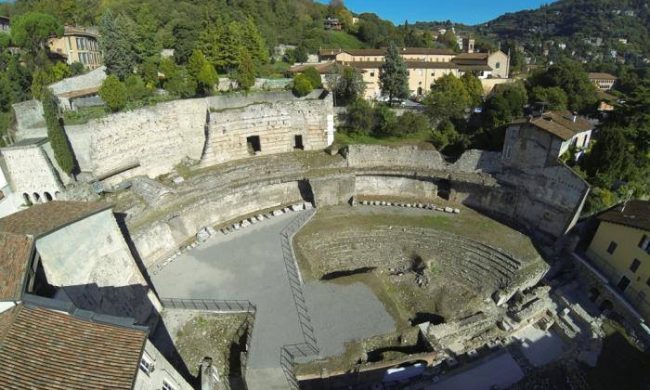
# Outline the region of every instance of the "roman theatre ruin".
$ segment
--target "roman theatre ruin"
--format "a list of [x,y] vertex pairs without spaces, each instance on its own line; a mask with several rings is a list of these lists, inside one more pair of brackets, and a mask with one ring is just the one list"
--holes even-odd
[[[188,300],[208,297],[195,295],[198,289],[226,294],[218,285],[227,274],[217,272],[212,280],[188,281],[187,295],[171,296],[164,285],[182,273],[192,279],[190,256],[198,265],[230,256],[226,249],[249,234],[259,234],[259,243],[268,236],[263,229],[277,227],[278,266],[287,288],[272,299],[283,303],[296,328],[287,327],[288,336],[274,333],[280,327],[260,303],[250,299],[257,295],[213,296],[212,300],[249,299],[258,308],[244,375],[250,389],[295,387],[298,380],[313,380],[346,372],[355,367],[393,366],[409,361],[446,362],[487,345],[494,346],[509,332],[542,317],[548,305],[547,288],[539,285],[549,267],[533,244],[552,243],[574,225],[588,191],[588,185],[562,164],[527,169],[504,163],[501,152],[470,150],[452,163],[430,146],[333,145],[335,118],[331,95],[320,91],[301,99],[282,93],[224,96],[169,102],[65,128],[80,168],[75,180],[58,169],[48,143],[38,129],[24,129],[29,136],[2,151],[14,192],[33,198],[33,194],[56,193],[59,199],[89,200],[101,198],[111,202],[137,257],[151,276],[163,304],[173,298]],[[377,310],[386,311],[387,325],[342,341],[342,348],[329,351],[328,327],[346,319],[314,320],[329,302],[315,299],[317,289],[333,289],[360,284],[380,302]],[[242,274],[241,286],[253,279],[272,296],[276,282],[266,287],[264,273]],[[272,253],[255,253],[253,241],[244,245],[242,259],[263,262]],[[264,361],[255,359],[257,353],[273,355]]]

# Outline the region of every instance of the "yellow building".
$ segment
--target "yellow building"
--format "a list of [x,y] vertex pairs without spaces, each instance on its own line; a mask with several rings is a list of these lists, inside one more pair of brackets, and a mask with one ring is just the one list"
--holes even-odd
[[607,73],[589,73],[588,76],[589,80],[601,91],[607,91],[612,89],[617,79],[617,77]]
[[99,34],[92,30],[75,27],[65,26],[63,38],[52,38],[48,41],[50,51],[59,55],[65,58],[67,63],[70,64],[77,62],[92,70],[97,68],[104,64],[98,42]]
[[[400,53],[409,70],[409,90],[411,96],[421,96],[427,93],[439,78],[449,74],[459,77],[466,73],[473,73],[483,81],[495,79],[507,79],[509,71],[509,56],[501,51],[493,53],[470,53],[458,54],[448,49],[430,48],[401,48]],[[385,59],[386,48],[379,49],[363,49],[353,50],[331,49],[320,49],[319,54],[320,65],[336,63],[358,69],[361,73],[366,86],[365,97],[369,99],[376,99],[380,97],[381,93],[379,78],[380,69]],[[302,64],[292,68],[290,72],[297,73],[305,66]],[[318,72],[325,73],[327,68],[323,67]]]
[[646,322],[650,322],[650,201],[634,200],[605,212],[599,216],[599,226],[587,250],[586,254],[590,261],[609,281],[612,286],[639,312]]

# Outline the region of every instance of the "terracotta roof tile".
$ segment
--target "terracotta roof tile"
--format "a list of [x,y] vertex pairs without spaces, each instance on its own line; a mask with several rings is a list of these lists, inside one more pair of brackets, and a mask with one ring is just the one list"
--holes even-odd
[[600,220],[636,228],[650,232],[650,201],[633,200],[626,203],[624,208],[620,205],[604,212],[598,216]]
[[68,314],[46,309],[20,305],[0,315],[0,353],[0,388],[20,390],[43,389],[57,390],[132,389],[147,336],[146,331],[137,329],[88,321]]
[[111,208],[111,204],[96,202],[85,202],[51,201],[46,203],[33,205],[27,209],[0,219],[0,232],[8,232],[18,234],[23,234],[38,237],[102,211]]
[[529,123],[558,137],[565,141],[570,139],[577,134],[593,129],[593,125],[588,121],[582,117],[578,116],[574,122],[572,118],[573,114],[568,111],[554,111],[552,112],[547,112],[538,117],[534,117],[529,120]]
[[[381,48],[379,49],[355,49],[351,50],[333,49],[323,49],[319,50],[319,55],[324,56],[333,56],[343,52],[347,53],[354,56],[382,56],[386,54],[387,48]],[[432,48],[402,48],[399,50],[401,55],[454,55],[454,52],[448,49]]]
[[617,80],[617,77],[608,73],[589,73],[587,77],[591,80],[613,80],[613,81]]
[[24,235],[0,232],[0,301],[19,301],[22,294],[33,248],[33,238]]
[[[459,66],[451,62],[439,62],[417,61],[405,61],[406,65],[408,69],[457,69]],[[365,61],[361,61],[357,62],[350,62],[344,64],[358,69],[378,69],[384,64],[383,62]]]

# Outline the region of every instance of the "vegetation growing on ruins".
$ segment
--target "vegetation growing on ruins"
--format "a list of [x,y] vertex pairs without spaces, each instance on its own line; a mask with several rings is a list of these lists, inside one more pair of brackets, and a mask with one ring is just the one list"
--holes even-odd
[[46,88],[42,93],[42,98],[44,114],[48,136],[56,161],[61,169],[67,174],[71,174],[75,167],[75,160],[66,135],[57,115],[58,111],[58,106],[55,97],[50,90]]
[[104,81],[99,91],[99,95],[106,104],[110,110],[115,112],[121,110],[126,106],[127,98],[127,91],[126,87],[122,81],[120,81],[118,77],[114,75],[109,75]]

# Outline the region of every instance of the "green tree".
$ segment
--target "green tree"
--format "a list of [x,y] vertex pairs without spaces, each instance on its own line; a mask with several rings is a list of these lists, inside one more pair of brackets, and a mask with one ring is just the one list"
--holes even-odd
[[99,25],[101,34],[99,42],[103,52],[103,58],[108,74],[116,75],[120,80],[124,80],[128,75],[132,74],[137,62],[137,54],[133,46],[136,39],[133,29],[133,25],[125,16],[121,15],[116,18],[109,8],[102,17]]
[[243,24],[241,28],[243,47],[247,50],[249,54],[257,66],[267,63],[269,59],[269,53],[265,41],[253,20],[249,16]]
[[33,75],[31,87],[32,97],[36,99],[41,99],[41,95],[42,93],[50,83],[50,76],[47,71],[43,70],[38,70],[33,73]]
[[317,69],[315,67],[311,66],[306,69],[303,73],[310,81],[314,89],[321,88],[322,86],[322,81],[321,76]]
[[466,114],[466,112],[471,105],[471,99],[463,82],[458,78],[453,75],[449,74],[438,79],[429,94],[425,97],[424,102],[427,113],[434,119],[462,119]]
[[388,107],[384,105],[380,105],[375,108],[374,113],[375,120],[374,121],[374,127],[373,132],[378,135],[383,136],[394,135],[398,120],[394,112]]
[[292,90],[295,95],[299,97],[305,96],[313,91],[313,87],[308,77],[303,74],[296,74],[293,79],[293,85]]
[[597,101],[596,87],[589,81],[587,74],[579,63],[572,61],[565,60],[557,64],[550,66],[548,69],[540,71],[532,75],[529,79],[529,88],[540,87],[548,88],[555,87],[561,88],[566,94],[568,98],[568,107],[569,109],[583,112],[592,108]]
[[61,37],[63,34],[63,25],[54,17],[47,14],[36,12],[30,12],[16,17],[11,20],[11,36],[14,43],[24,49],[27,59],[27,63],[31,68],[44,66],[47,62],[42,60],[47,48],[47,40],[52,37]]
[[366,86],[361,73],[357,70],[351,67],[336,65],[331,73],[326,75],[326,83],[329,89],[334,93],[335,99],[335,103],[340,106],[345,105],[359,98],[364,96]]
[[444,45],[448,48],[455,51],[459,51],[458,40],[457,36],[456,35],[451,29],[447,29],[447,31],[443,34],[438,37],[438,42]]
[[397,47],[394,43],[391,43],[387,51],[384,62],[381,67],[379,79],[382,95],[389,97],[389,101],[392,104],[394,98],[407,98],[409,93],[408,84],[408,70],[404,61],[401,56]]
[[247,50],[241,50],[240,58],[238,62],[237,70],[235,73],[235,79],[240,89],[247,91],[254,86],[256,77],[256,72],[255,65],[252,59]]
[[432,142],[435,147],[440,151],[445,150],[448,146],[453,144],[457,142],[460,138],[460,134],[456,130],[453,123],[447,119],[443,119],[438,125],[437,129],[433,132],[432,137]]
[[461,81],[462,81],[469,96],[471,107],[477,107],[481,105],[484,92],[483,91],[483,87],[481,81],[474,75],[470,73],[466,73],[461,77]]
[[407,135],[417,133],[419,133],[430,130],[431,128],[428,118],[424,115],[420,113],[410,111],[406,111],[403,115],[399,117],[395,125],[393,130],[393,134],[399,136]]
[[208,61],[204,55],[200,50],[194,50],[188,61],[187,70],[190,75],[196,82],[200,93],[205,94],[210,94],[218,80],[218,75],[215,69]]
[[197,88],[197,84],[195,80],[190,76],[186,69],[179,67],[173,72],[173,76],[167,79],[163,87],[171,94],[182,98],[186,98],[195,96]]
[[127,101],[131,103],[140,101],[145,98],[151,95],[152,90],[146,86],[144,82],[140,76],[133,74],[128,76],[124,82],[124,84],[126,91],[126,97]]
[[633,163],[630,159],[629,149],[629,145],[624,135],[625,129],[614,127],[606,127],[600,130],[597,141],[591,150],[581,161],[581,165],[588,175],[592,178],[592,182],[596,182],[600,186],[608,188],[617,180],[622,180],[626,178],[629,173]]
[[45,87],[40,94],[42,98],[43,108],[47,131],[48,138],[54,154],[55,159],[59,166],[65,173],[70,174],[75,170],[75,159],[64,129],[59,120],[58,113],[58,107],[56,99],[51,90]]
[[109,75],[104,81],[99,90],[99,95],[106,104],[110,110],[114,112],[122,110],[126,106],[127,100],[127,89],[123,82],[115,75]]
[[375,127],[373,111],[372,107],[369,102],[361,98],[357,98],[348,105],[346,117],[346,127],[349,132],[366,135],[371,133]]
[[533,102],[542,102],[547,103],[546,107],[550,110],[566,110],[568,103],[568,97],[562,88],[558,87],[551,87],[545,88],[540,86],[536,86],[532,88],[530,95],[530,100]]

